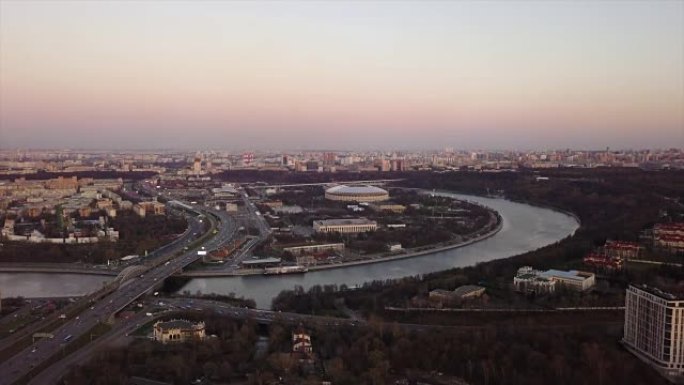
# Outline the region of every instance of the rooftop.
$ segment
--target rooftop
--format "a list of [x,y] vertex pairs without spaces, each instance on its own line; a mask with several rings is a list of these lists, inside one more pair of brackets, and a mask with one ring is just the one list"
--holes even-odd
[[318,220],[314,221],[314,224],[318,224],[323,226],[348,225],[364,225],[373,224],[377,223],[366,218],[344,218],[342,219],[336,219]]
[[669,301],[673,301],[684,300],[684,285],[675,286],[666,288],[658,288],[645,285],[630,285],[636,288],[647,292]]
[[242,264],[251,265],[249,264],[254,264],[275,263],[281,263],[281,258],[268,257],[267,258],[251,259],[246,260],[242,261]]
[[565,271],[552,269],[547,271],[540,273],[540,276],[549,278],[554,277],[565,279],[575,280],[579,281],[583,281],[591,276],[591,274],[575,270]]
[[364,194],[388,194],[387,190],[374,186],[367,185],[361,186],[355,186],[339,185],[330,188],[326,190],[326,193],[339,194],[359,195]]
[[195,324],[189,321],[185,320],[170,320],[172,321],[160,322],[156,323],[155,326],[164,329],[191,329],[201,325],[199,324]]
[[459,287],[454,290],[454,295],[459,296],[461,296],[469,294],[473,292],[476,292],[481,290],[485,288],[475,285],[464,285]]

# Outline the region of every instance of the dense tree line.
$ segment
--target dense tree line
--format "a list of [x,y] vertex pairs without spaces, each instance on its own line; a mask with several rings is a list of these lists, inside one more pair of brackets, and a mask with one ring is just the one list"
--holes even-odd
[[[127,347],[114,348],[93,357],[88,363],[74,369],[65,379],[64,384],[125,384],[131,375],[184,385],[201,377],[213,383],[284,384],[318,384],[325,379],[336,385],[387,384],[420,372],[426,377],[440,378],[435,373],[462,379],[471,384],[558,385],[667,384],[653,370],[619,347],[617,342],[621,327],[582,325],[555,327],[541,324],[529,324],[523,328],[500,325],[424,329],[419,331],[373,321],[367,326],[349,327],[305,326],[312,336],[314,362],[306,365],[290,354],[293,327],[277,321],[266,329],[252,322],[237,322],[208,313],[198,318],[205,319],[208,333],[215,336],[205,341],[171,345],[163,345],[142,339]],[[259,347],[259,335],[268,339],[267,347]]]

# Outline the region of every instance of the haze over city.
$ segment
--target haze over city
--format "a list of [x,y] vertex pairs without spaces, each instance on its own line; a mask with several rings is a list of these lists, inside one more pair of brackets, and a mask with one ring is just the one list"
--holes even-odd
[[0,148],[110,148],[143,149],[251,148],[406,149],[454,147],[461,148],[640,148],[681,147],[684,143],[684,3],[680,1],[570,2],[165,2],[1,1],[0,6]]

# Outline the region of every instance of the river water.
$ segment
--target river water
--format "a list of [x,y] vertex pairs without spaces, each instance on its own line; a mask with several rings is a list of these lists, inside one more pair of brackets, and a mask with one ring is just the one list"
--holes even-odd
[[[579,225],[573,217],[551,210],[505,200],[455,194],[444,194],[460,199],[470,200],[492,208],[499,212],[503,219],[502,229],[494,236],[471,245],[407,259],[327,270],[315,271],[297,275],[201,278],[192,280],[179,291],[227,294],[233,293],[237,296],[254,299],[260,308],[270,308],[271,300],[281,291],[298,285],[308,288],[315,285],[332,284],[354,286],[373,280],[381,280],[428,273],[452,268],[473,265],[477,263],[512,256],[539,248],[558,241],[574,233]],[[19,296],[30,297],[73,296],[82,295],[97,289],[112,277],[74,274],[7,273],[0,273],[0,294],[4,297]]]
[[29,298],[38,297],[67,297],[84,295],[101,288],[104,283],[112,279],[114,277],[101,275],[69,274],[31,273],[0,273],[0,294],[3,298],[21,296]]

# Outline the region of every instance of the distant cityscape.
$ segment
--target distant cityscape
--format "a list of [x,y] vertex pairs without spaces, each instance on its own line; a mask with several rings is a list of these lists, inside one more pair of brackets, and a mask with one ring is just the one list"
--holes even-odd
[[684,169],[684,150],[677,148],[657,150],[625,150],[615,151],[608,149],[601,151],[567,150],[527,151],[470,151],[447,148],[438,151],[401,152],[397,151],[380,152],[332,151],[309,151],[263,152],[251,151],[234,152],[218,151],[119,151],[53,150],[0,150],[0,175],[34,174],[40,172],[51,172],[60,173],[99,171],[174,173],[178,175],[206,175],[223,171],[239,169],[266,170],[288,170],[298,172],[378,171],[438,170],[513,170],[521,168],[595,167],[625,167],[649,169]]

